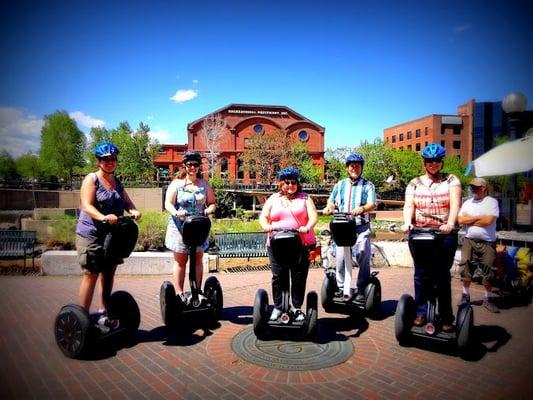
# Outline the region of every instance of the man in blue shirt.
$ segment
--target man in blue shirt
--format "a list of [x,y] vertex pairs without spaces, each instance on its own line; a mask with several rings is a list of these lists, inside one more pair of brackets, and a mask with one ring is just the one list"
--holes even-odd
[[[348,174],[348,178],[343,179],[336,183],[330,195],[326,206],[323,210],[323,214],[328,215],[336,209],[340,212],[349,213],[355,217],[357,226],[357,240],[351,249],[351,255],[359,267],[357,283],[356,301],[364,301],[364,290],[370,275],[370,261],[371,251],[370,236],[371,232],[369,212],[376,208],[376,195],[373,183],[361,177],[364,165],[364,158],[354,152],[348,156],[345,161]],[[336,278],[339,291],[336,296],[343,295],[344,300],[348,301],[352,298],[351,281],[352,263],[345,265],[343,256],[344,248],[338,247],[336,254]]]

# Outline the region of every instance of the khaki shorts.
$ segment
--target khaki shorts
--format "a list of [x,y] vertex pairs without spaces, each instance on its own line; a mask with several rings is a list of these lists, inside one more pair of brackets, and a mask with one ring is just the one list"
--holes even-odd
[[77,248],[78,261],[84,273],[91,274],[102,272],[124,262],[123,258],[118,258],[111,260],[104,260],[103,238],[101,241],[97,238],[86,238],[76,234],[76,250]]

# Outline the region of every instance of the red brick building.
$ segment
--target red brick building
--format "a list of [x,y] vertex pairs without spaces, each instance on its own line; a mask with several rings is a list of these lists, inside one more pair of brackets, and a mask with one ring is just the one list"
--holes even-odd
[[[167,168],[170,175],[181,166],[181,158],[186,149],[193,149],[200,152],[205,158],[209,152],[205,132],[206,125],[205,121],[217,117],[223,122],[220,127],[221,135],[216,149],[217,157],[215,165],[215,175],[225,174],[229,180],[240,180],[244,182],[251,182],[255,180],[242,166],[241,155],[246,151],[245,147],[246,141],[254,135],[280,130],[284,130],[292,141],[305,143],[314,166],[320,168],[323,176],[324,166],[324,138],[325,128],[306,118],[286,106],[253,105],[245,104],[230,104],[188,124],[187,128],[188,140],[188,145],[169,145],[163,144],[161,154],[155,161],[155,165],[161,168]],[[204,171],[208,171],[206,157]]]
[[460,157],[466,164],[472,161],[473,147],[473,117],[474,101],[472,100],[458,107],[457,115],[453,115],[433,114],[384,129],[384,141],[394,148],[409,150],[419,152],[429,143],[439,143],[445,147],[447,151],[447,155]]

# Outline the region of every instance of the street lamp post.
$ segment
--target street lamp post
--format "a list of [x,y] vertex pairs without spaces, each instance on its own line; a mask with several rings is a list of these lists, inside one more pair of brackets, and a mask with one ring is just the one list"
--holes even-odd
[[[510,140],[514,140],[521,136],[521,132],[519,132],[520,126],[521,114],[526,110],[527,104],[527,97],[523,94],[519,92],[512,92],[505,97],[502,102],[502,107],[504,111],[508,116]],[[517,213],[516,211],[518,194],[517,193],[517,174],[513,174],[511,180],[511,184],[510,215],[510,222],[511,226],[516,225],[516,219]]]

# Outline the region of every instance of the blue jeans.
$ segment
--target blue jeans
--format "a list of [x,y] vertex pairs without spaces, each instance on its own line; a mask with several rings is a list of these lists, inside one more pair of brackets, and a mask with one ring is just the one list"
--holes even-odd
[[418,241],[416,246],[412,239],[412,232],[409,235],[409,247],[414,263],[414,280],[415,302],[417,306],[417,316],[425,316],[427,311],[427,302],[431,297],[436,297],[438,301],[438,313],[443,324],[452,324],[454,319],[451,303],[451,277],[450,270],[453,264],[454,258],[458,243],[457,233],[438,235],[436,240],[422,242]]

